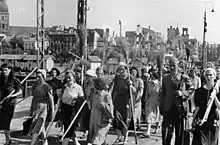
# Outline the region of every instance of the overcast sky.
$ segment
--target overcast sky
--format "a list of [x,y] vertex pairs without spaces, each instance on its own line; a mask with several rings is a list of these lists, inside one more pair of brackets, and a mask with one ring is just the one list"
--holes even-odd
[[[195,37],[202,41],[203,25],[203,18],[205,7],[205,3],[200,1],[208,1],[206,0],[88,0],[88,2],[90,9],[88,12],[88,28],[105,28],[109,27],[111,30],[115,30],[118,35],[119,33],[119,26],[118,21],[121,20],[123,25],[123,31],[130,30],[135,30],[137,24],[147,27],[150,25],[152,29],[162,33],[163,35],[167,35],[166,31],[168,27],[172,25],[174,28],[178,24],[180,28],[185,27],[189,28],[190,37],[195,39]],[[66,25],[68,26],[72,25],[76,25],[77,4],[77,0],[45,0],[45,4],[46,10],[45,20],[46,26],[50,26],[56,24]],[[8,2],[10,14],[10,25],[31,26],[36,26],[36,0],[7,0]],[[220,0],[215,0],[215,13],[211,13],[213,5],[210,3],[207,4],[207,12],[208,26],[207,41],[214,43],[220,43]]]

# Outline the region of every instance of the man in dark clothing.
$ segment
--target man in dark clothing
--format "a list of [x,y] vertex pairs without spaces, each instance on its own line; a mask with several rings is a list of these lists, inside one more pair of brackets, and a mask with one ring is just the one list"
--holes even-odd
[[169,62],[170,72],[169,74],[164,75],[162,82],[162,86],[160,96],[160,111],[163,116],[162,131],[162,144],[165,145],[170,145],[173,134],[173,131],[175,127],[175,145],[180,145],[182,144],[182,140],[184,128],[184,118],[186,114],[186,112],[183,100],[190,96],[192,85],[192,84],[188,76],[184,75],[179,72],[178,62],[178,58],[171,58]]

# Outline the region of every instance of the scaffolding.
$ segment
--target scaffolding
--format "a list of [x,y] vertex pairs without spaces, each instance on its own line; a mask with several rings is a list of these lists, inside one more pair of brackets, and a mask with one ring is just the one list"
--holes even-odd
[[80,33],[83,34],[83,40],[84,38],[83,42],[80,43],[83,43],[79,49],[83,50],[83,57],[86,61],[87,59],[87,12],[89,9],[87,7],[87,0],[78,0],[78,6],[77,21],[77,29],[82,32]]
[[44,54],[44,44],[45,36],[44,23],[45,9],[44,4],[44,0],[37,0],[37,39],[36,37],[37,43],[37,64],[41,69],[44,66],[42,61],[42,66],[40,63],[40,56],[43,56]]

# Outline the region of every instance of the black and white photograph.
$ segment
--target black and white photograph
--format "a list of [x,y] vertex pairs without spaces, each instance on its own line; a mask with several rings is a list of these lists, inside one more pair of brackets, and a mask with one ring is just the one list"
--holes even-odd
[[220,145],[220,0],[0,0],[0,145]]

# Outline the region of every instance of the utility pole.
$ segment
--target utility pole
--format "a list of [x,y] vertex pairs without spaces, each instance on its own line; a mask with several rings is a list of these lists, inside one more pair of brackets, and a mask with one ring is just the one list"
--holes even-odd
[[[207,51],[204,50],[206,50],[206,39],[207,25],[206,10],[204,13],[204,24],[203,39],[202,54],[202,58],[203,70],[205,66],[205,65],[207,62]],[[206,54],[204,53],[206,52]]]
[[44,62],[42,62],[43,64],[41,67],[40,65],[40,55],[44,55],[44,41],[45,37],[44,32],[44,19],[45,11],[44,4],[44,0],[37,0],[37,40],[36,38],[37,42],[37,65],[41,68],[43,68],[44,65]]
[[77,29],[80,31],[84,31],[81,33],[85,36],[83,36],[84,40],[83,45],[80,47],[83,47],[78,49],[84,50],[83,51],[83,55],[84,59],[88,60],[87,59],[87,10],[88,12],[87,5],[87,0],[78,0],[78,8],[77,23]]
[[[208,54],[207,56],[208,50],[208,48],[206,46],[206,40],[207,26],[207,11],[206,13],[207,6],[207,2],[206,4],[204,14],[204,24],[203,39],[202,54],[202,62],[203,68],[204,70],[206,63],[207,65],[208,57],[207,58]],[[213,4],[213,7],[211,11],[212,13],[215,12],[214,6],[214,2],[210,2]]]
[[[79,33],[83,34],[82,39],[83,39],[80,45],[79,50],[81,53],[82,51],[82,56],[79,56],[83,58],[81,59],[87,60],[88,55],[87,52],[88,52],[87,47],[87,12],[89,9],[87,7],[87,0],[78,0],[78,6],[77,23],[77,27],[78,31],[82,31]],[[85,67],[86,66],[82,65],[81,78],[81,85],[83,84],[84,76],[83,78],[84,74]]]

